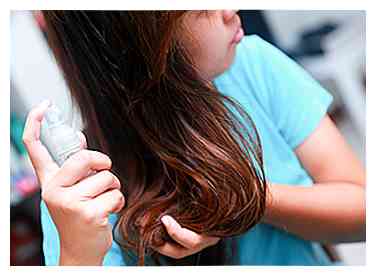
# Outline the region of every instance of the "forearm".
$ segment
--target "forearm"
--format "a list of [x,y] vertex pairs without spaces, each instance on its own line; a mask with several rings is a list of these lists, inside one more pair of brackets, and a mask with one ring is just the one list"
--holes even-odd
[[352,242],[365,240],[365,191],[361,186],[349,183],[342,183],[338,182],[321,184],[317,183],[310,187],[283,185],[273,184],[269,185],[269,195],[267,201],[266,212],[262,222],[267,223],[297,235],[304,239],[318,241],[326,243]]

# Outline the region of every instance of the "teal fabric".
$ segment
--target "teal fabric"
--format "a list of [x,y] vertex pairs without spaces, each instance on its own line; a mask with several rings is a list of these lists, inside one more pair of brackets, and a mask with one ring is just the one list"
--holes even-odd
[[[256,125],[262,144],[264,157],[266,178],[273,183],[281,185],[310,186],[314,184],[312,179],[294,153],[294,149],[304,141],[315,129],[325,115],[333,99],[331,95],[314,80],[298,65],[279,50],[256,35],[245,36],[237,46],[234,62],[229,69],[215,79],[214,83],[220,92],[237,100],[249,114]],[[231,264],[242,265],[333,265],[339,263],[331,263],[327,256],[318,243],[304,240],[295,235],[269,225],[260,223],[252,229],[236,238],[238,248]],[[44,236],[43,243],[46,265],[54,265],[58,263],[59,245],[57,232],[44,203],[41,203],[42,227]],[[104,265],[125,265],[120,247],[114,241],[113,246],[104,259]],[[116,216],[112,215],[109,219],[113,224],[116,220]]]

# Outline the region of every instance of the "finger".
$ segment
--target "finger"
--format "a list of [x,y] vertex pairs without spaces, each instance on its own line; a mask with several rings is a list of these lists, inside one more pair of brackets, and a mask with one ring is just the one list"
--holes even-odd
[[216,237],[212,237],[196,233],[186,228],[180,226],[177,221],[170,216],[165,216],[161,218],[161,219],[166,228],[167,231],[172,238],[177,242],[183,246],[190,249],[194,249],[206,247],[207,245],[211,245],[216,243],[220,239]]
[[196,253],[194,250],[190,249],[188,249],[178,244],[174,244],[167,242],[164,245],[157,247],[152,246],[152,249],[164,255],[168,256],[172,258],[178,259],[183,258],[189,255]]
[[80,140],[81,144],[80,148],[83,149],[87,149],[87,143],[85,135],[80,131],[77,131],[77,134]]
[[90,199],[95,197],[103,193],[108,190],[113,189],[119,189],[119,191],[121,187],[120,180],[113,174],[109,170],[104,170],[95,174],[84,179],[75,185],[70,188],[77,194],[82,198],[86,198]]
[[106,192],[99,195],[93,199],[87,202],[92,206],[93,210],[98,210],[99,213],[100,211],[100,216],[103,218],[107,217],[111,213],[116,213],[120,211],[124,206],[125,202],[125,199],[122,193],[117,189],[113,189],[111,190]]
[[46,100],[31,110],[28,115],[26,120],[25,127],[23,133],[23,142],[27,151],[33,166],[38,177],[43,186],[44,180],[49,172],[55,171],[59,168],[51,156],[47,149],[40,140],[41,123],[45,112],[50,105],[50,101]]
[[82,179],[84,179],[92,171],[110,170],[112,164],[111,159],[106,155],[102,153],[97,151],[85,150],[81,150],[68,158],[63,164],[61,168],[56,175],[56,183],[60,186],[71,186],[75,184]]
[[[80,147],[81,151],[83,149],[87,149],[87,141],[85,136],[83,132],[79,131],[76,132],[79,138],[80,142]],[[96,172],[97,171],[91,170],[88,174],[87,176],[94,175]]]

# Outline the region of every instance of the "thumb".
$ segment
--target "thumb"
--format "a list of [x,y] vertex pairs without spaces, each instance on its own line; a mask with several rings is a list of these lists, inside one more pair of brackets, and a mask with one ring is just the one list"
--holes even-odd
[[32,109],[29,113],[26,120],[25,127],[23,133],[23,142],[30,158],[30,160],[33,166],[41,185],[47,180],[49,175],[56,172],[59,168],[51,156],[47,149],[40,140],[41,123],[45,113],[51,102],[48,99]]

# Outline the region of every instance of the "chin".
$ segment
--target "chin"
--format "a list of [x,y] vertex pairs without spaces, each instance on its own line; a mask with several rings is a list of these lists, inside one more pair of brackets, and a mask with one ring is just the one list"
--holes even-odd
[[229,58],[229,60],[227,68],[231,66],[233,63],[235,59],[236,47],[231,48],[234,50],[230,51]]

